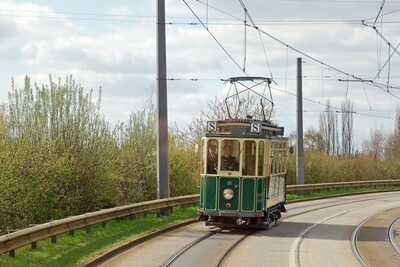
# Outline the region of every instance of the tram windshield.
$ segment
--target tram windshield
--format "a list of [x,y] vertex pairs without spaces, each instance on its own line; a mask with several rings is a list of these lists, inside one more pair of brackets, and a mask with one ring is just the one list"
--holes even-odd
[[240,148],[240,144],[239,141],[235,140],[224,140],[222,143],[221,167],[221,171],[239,171]]
[[208,140],[207,147],[207,173],[210,174],[217,174],[218,166],[218,141],[214,139],[210,139],[212,140]]

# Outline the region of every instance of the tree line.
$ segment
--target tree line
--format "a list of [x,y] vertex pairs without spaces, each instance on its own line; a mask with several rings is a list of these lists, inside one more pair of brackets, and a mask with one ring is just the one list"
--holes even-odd
[[[156,154],[155,109],[150,105],[146,109],[132,113],[127,121],[115,124],[108,123],[101,112],[101,91],[87,91],[71,77],[54,80],[50,75],[48,83],[38,85],[26,76],[23,88],[17,88],[12,81],[7,103],[0,107],[0,233],[69,216],[124,204],[139,202],[156,198]],[[358,180],[399,178],[400,168],[400,128],[390,136],[385,136],[378,130],[371,133],[371,138],[363,145],[364,149],[360,153],[354,144],[354,105],[347,101],[342,104],[339,112],[327,102],[327,109],[320,114],[319,129],[308,129],[304,134],[305,152],[305,178],[307,183]],[[169,168],[171,196],[197,193],[200,153],[198,149],[208,120],[228,118],[227,107],[223,100],[216,98],[205,107],[205,111],[184,129],[171,128],[169,134]],[[240,99],[245,104],[237,112],[239,117],[246,117],[250,113],[257,118],[261,111],[253,108],[254,99]],[[291,153],[288,164],[288,183],[295,183],[295,157]],[[397,117],[400,124],[400,110]]]
[[[23,88],[18,88],[12,83],[7,103],[0,107],[0,232],[5,232],[30,225],[109,207],[148,200],[156,198],[156,160],[155,111],[151,106],[144,110],[132,113],[128,121],[113,126],[106,120],[101,112],[101,90],[85,92],[84,88],[71,77],[55,80],[50,76],[48,84],[38,85],[26,76]],[[195,143],[187,141],[186,133],[177,129],[171,129],[169,142],[171,192],[172,196],[196,193],[198,167]]]
[[[393,132],[385,135],[380,129],[375,129],[370,132],[370,138],[363,141],[361,146],[355,145],[354,120],[354,104],[349,101],[343,102],[340,109],[334,109],[328,100],[327,107],[320,115],[319,120],[319,129],[311,128],[305,131],[304,136],[305,160],[305,177],[306,183],[335,182],[357,180],[399,179],[400,169],[400,109],[397,110],[396,115],[395,128]],[[293,154],[289,159],[289,164],[288,173],[289,183],[295,183],[295,159]],[[295,134],[291,134],[290,139],[291,145],[294,147],[296,138]]]

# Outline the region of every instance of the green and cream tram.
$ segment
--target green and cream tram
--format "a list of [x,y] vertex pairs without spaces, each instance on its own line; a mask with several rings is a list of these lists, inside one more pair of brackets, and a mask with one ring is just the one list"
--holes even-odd
[[261,228],[266,228],[277,222],[281,216],[281,212],[286,212],[284,205],[286,200],[285,190],[286,186],[286,171],[288,152],[288,139],[283,137],[284,129],[268,122],[249,119],[230,119],[208,123],[208,132],[202,140],[202,150],[200,189],[200,218],[206,221],[206,225],[213,225],[221,227],[232,227],[243,226]]

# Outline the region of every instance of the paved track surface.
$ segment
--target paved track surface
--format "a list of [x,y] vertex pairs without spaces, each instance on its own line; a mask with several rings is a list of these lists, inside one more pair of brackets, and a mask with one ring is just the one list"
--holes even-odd
[[393,243],[393,245],[398,253],[400,254],[400,218],[392,225],[393,237],[392,235],[393,240],[391,240]]
[[[279,225],[269,230],[255,232],[249,235],[243,231],[222,231],[210,236],[192,247],[189,245],[209,233],[210,229],[205,227],[203,223],[196,223],[162,235],[135,247],[106,262],[101,266],[161,266],[185,247],[191,247],[172,262],[170,266],[263,266],[286,267],[305,266],[309,267],[318,266],[362,266],[353,251],[352,246],[352,236],[356,229],[364,229],[363,231],[373,230],[388,233],[388,228],[392,222],[388,223],[396,215],[387,215],[390,219],[386,219],[384,224],[378,224],[374,223],[368,228],[357,227],[368,218],[373,218],[384,211],[395,208],[400,206],[400,193],[392,192],[335,198],[291,204],[287,205],[288,211]],[[376,265],[372,262],[367,262],[372,266],[384,267],[384,265]],[[394,227],[396,234],[400,232],[400,225],[398,228]],[[378,242],[372,233],[372,243]],[[392,254],[393,258],[399,257],[399,254]],[[367,257],[360,252],[361,257]]]
[[400,267],[400,256],[396,250],[389,237],[390,225],[400,217],[400,208],[396,208],[387,210],[370,218],[365,221],[355,234],[357,234],[355,242],[358,253],[362,258],[361,262],[368,266],[375,266],[396,267]]

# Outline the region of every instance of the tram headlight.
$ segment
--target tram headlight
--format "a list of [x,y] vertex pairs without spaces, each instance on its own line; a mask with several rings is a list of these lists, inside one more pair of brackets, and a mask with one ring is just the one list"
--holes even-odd
[[231,200],[233,198],[234,194],[233,190],[229,188],[226,188],[225,190],[224,188],[223,195],[226,200]]

